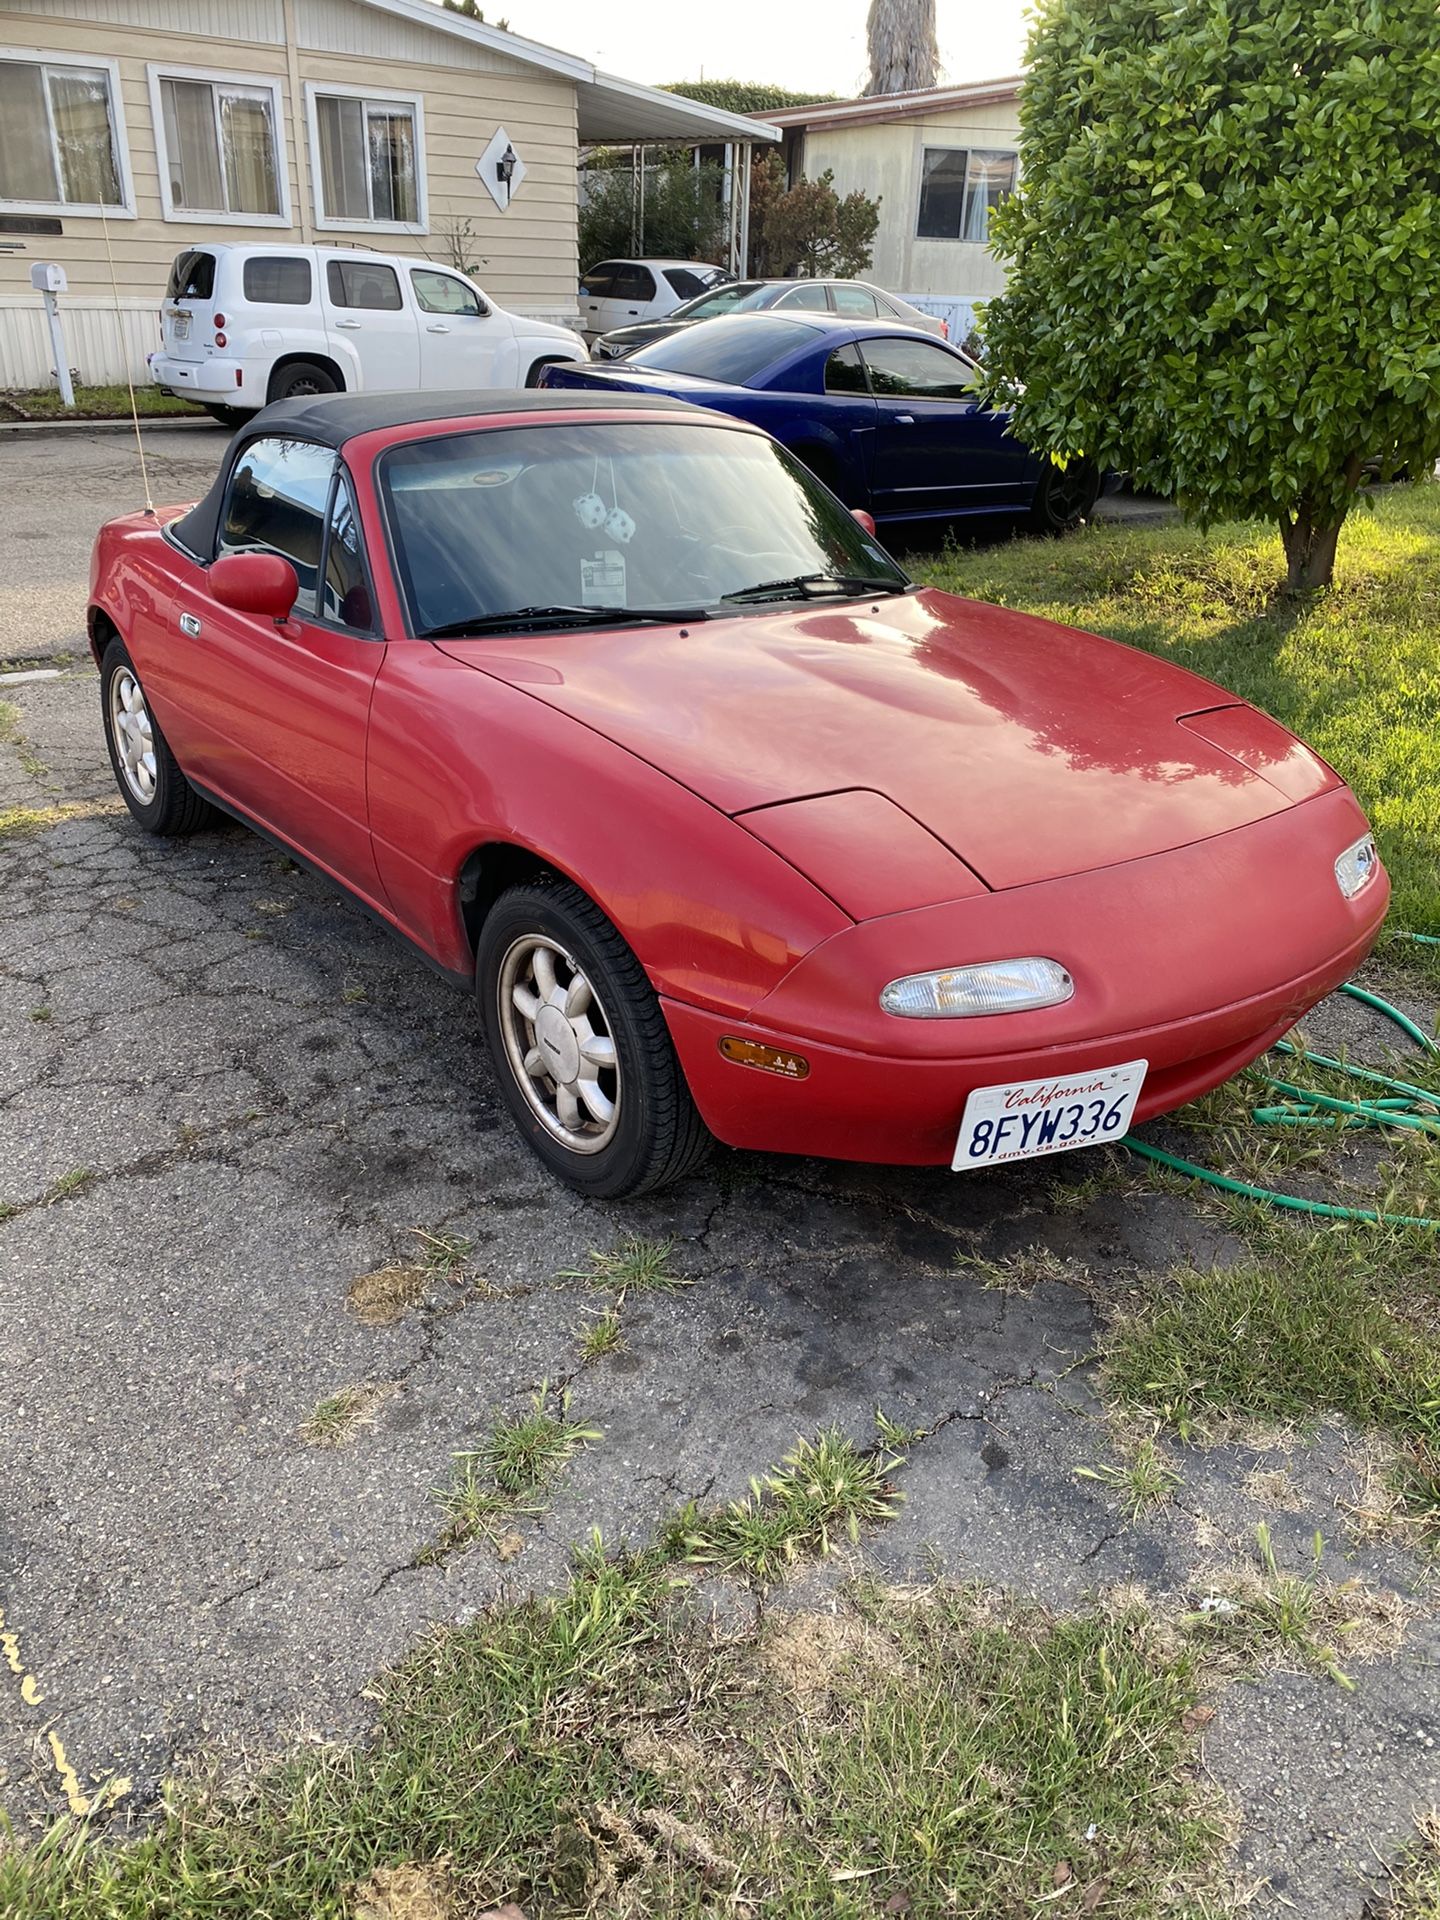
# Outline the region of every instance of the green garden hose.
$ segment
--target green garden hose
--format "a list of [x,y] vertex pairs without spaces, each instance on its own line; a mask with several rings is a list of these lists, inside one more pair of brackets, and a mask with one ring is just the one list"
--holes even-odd
[[[1440,1137],[1440,1097],[1410,1083],[1327,1056],[1311,1053],[1281,1039],[1275,1050],[1385,1090],[1380,1097],[1352,1100],[1318,1092],[1266,1074],[1263,1083],[1283,1096],[1282,1102],[1254,1108],[1251,1118],[1259,1124],[1358,1129],[1377,1127],[1416,1131]],[[1340,1220],[1440,1229],[1440,1220],[1314,1201],[1256,1186],[1207,1169],[1129,1135],[1120,1143],[1135,1154],[1211,1186],[1280,1208]],[[1348,983],[1339,990],[1378,1011],[1402,1029],[1424,1052],[1440,1056],[1440,1046],[1404,1013],[1381,996]],[[1407,935],[1421,944],[1440,946],[1440,939],[1422,935]]]

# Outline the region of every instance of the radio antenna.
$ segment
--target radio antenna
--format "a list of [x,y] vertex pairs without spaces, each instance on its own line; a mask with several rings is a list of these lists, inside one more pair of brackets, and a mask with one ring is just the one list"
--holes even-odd
[[124,318],[122,313],[109,227],[102,201],[100,213],[114,307],[120,353],[125,372],[131,418],[141,473],[146,512],[150,517],[155,518],[155,507],[151,490],[138,410],[128,356]]

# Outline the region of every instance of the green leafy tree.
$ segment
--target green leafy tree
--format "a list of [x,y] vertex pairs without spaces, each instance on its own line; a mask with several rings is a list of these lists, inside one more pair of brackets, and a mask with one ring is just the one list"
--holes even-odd
[[[441,0],[445,10],[451,11],[483,24],[486,17],[475,0]],[[511,29],[508,19],[501,18],[492,23],[498,30],[507,32]]]
[[[870,200],[858,189],[841,198],[834,189],[832,171],[828,169],[814,181],[802,180],[771,199],[763,212],[761,237],[766,272],[774,276],[797,273],[805,277],[859,275],[869,268],[880,215],[880,200]],[[752,197],[752,235],[755,227]]]
[[1291,590],[1329,583],[1339,531],[1367,471],[1425,470],[1440,453],[1440,21],[1434,0],[1041,0],[1021,105],[1022,191],[995,214],[991,240],[1010,267],[1005,291],[982,316],[990,395],[1013,408],[1020,437],[1060,456],[1083,452],[1169,493],[1201,524],[1223,517],[1265,516],[1280,525]]
[[762,114],[790,107],[820,103],[835,99],[836,95],[798,92],[768,83],[755,83],[729,79],[668,83],[664,90],[730,112],[748,114]]
[[643,231],[636,233],[640,218],[639,195],[628,148],[593,154],[583,178],[579,224],[579,254],[583,272],[604,258],[640,256],[722,261],[728,249],[728,217],[723,201],[723,167],[711,164],[696,167],[688,148],[646,149]]

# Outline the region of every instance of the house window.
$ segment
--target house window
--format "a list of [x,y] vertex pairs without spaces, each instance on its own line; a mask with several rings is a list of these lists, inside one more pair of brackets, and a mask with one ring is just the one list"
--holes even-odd
[[0,54],[0,204],[21,211],[131,212],[115,71],[111,63],[69,61],[64,59],[23,60]]
[[927,147],[924,151],[917,236],[984,243],[988,240],[990,212],[1014,191],[1018,156],[1012,151],[985,151]]
[[413,96],[351,95],[309,88],[318,224],[328,227],[357,225],[424,230],[423,129],[420,100]]
[[280,106],[275,85],[192,69],[151,70],[150,80],[159,144],[158,160],[166,218],[177,219],[199,214],[239,222],[288,222]]

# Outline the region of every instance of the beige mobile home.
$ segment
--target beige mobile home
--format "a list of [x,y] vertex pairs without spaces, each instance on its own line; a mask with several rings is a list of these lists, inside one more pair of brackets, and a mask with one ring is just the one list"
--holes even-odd
[[[0,0],[0,390],[48,384],[52,359],[30,265],[57,261],[69,279],[62,303],[68,358],[86,382],[144,373],[146,354],[159,344],[158,315],[171,260],[195,241],[294,241],[374,247],[467,264],[502,306],[566,322],[577,316],[577,157],[581,143],[773,141],[775,129],[597,71],[589,62],[444,10],[436,0]],[[494,159],[510,153],[509,179],[496,177]]]

